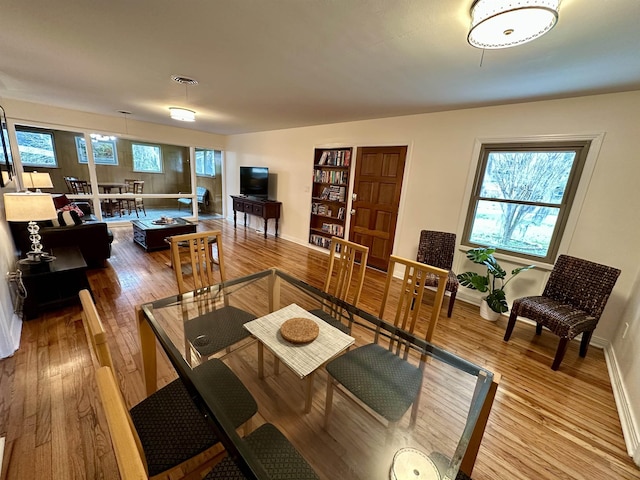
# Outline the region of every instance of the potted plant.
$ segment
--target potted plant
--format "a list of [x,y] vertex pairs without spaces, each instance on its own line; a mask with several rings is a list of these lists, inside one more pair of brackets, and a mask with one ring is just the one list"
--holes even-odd
[[500,314],[508,311],[508,306],[504,289],[509,282],[517,275],[521,272],[534,268],[536,266],[532,265],[517,268],[512,270],[510,278],[505,281],[507,273],[499,264],[493,255],[496,250],[494,247],[481,247],[468,250],[466,255],[468,259],[477,264],[484,265],[487,270],[486,276],[471,271],[456,275],[462,286],[485,293],[489,292],[483,299],[490,310],[488,313],[493,318],[489,318],[483,314],[483,304],[481,304],[481,317],[496,321]]

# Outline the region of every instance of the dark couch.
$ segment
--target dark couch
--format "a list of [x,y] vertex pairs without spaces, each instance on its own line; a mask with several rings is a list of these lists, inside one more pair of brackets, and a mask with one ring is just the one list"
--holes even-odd
[[[53,248],[61,246],[77,246],[81,252],[86,262],[89,267],[103,267],[106,259],[111,257],[111,244],[113,240],[113,235],[106,223],[97,221],[91,213],[89,204],[77,203],[78,207],[85,213],[82,224],[73,226],[65,226],[55,227],[51,221],[37,222],[40,227],[41,242],[43,246],[43,251],[49,251]],[[14,242],[20,256],[24,256],[32,248],[26,222],[9,222],[10,227]]]

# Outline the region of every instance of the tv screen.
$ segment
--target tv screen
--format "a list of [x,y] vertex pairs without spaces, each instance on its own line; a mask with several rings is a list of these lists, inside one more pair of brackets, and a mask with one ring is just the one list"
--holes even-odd
[[240,194],[246,196],[266,199],[268,196],[268,167],[252,167],[240,166]]

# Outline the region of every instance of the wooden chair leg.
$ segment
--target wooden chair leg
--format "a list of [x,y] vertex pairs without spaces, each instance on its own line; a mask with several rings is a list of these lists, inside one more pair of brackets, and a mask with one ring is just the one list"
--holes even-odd
[[330,421],[330,417],[332,409],[332,404],[334,384],[334,380],[330,376],[327,380],[327,391],[325,405],[325,411],[323,428],[328,431]]
[[448,309],[447,316],[448,317],[450,318],[452,316],[452,312],[456,296],[457,292],[451,292],[449,299]]
[[552,366],[552,370],[558,370],[561,362],[562,361],[568,346],[569,339],[565,338],[560,338],[559,344],[556,353]]
[[590,342],[593,333],[593,329],[592,331],[582,333],[582,338],[581,342],[579,355],[583,358],[587,356],[586,355]]
[[509,340],[515,326],[515,325],[517,318],[517,312],[513,309],[512,309],[507,326],[504,337],[504,341],[508,341]]

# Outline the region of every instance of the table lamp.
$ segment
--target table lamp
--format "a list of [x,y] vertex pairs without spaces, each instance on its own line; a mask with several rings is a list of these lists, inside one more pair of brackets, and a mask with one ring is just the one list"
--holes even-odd
[[27,189],[35,189],[37,193],[43,188],[53,188],[52,180],[49,173],[45,172],[41,173],[34,171],[32,172],[24,172],[23,175],[24,187]]
[[42,252],[43,247],[40,242],[39,225],[35,222],[54,219],[57,215],[51,194],[26,192],[24,193],[4,193],[4,201],[6,220],[14,222],[29,222],[27,228],[32,245],[31,250],[27,254],[27,259],[40,262],[48,260],[48,255]]

